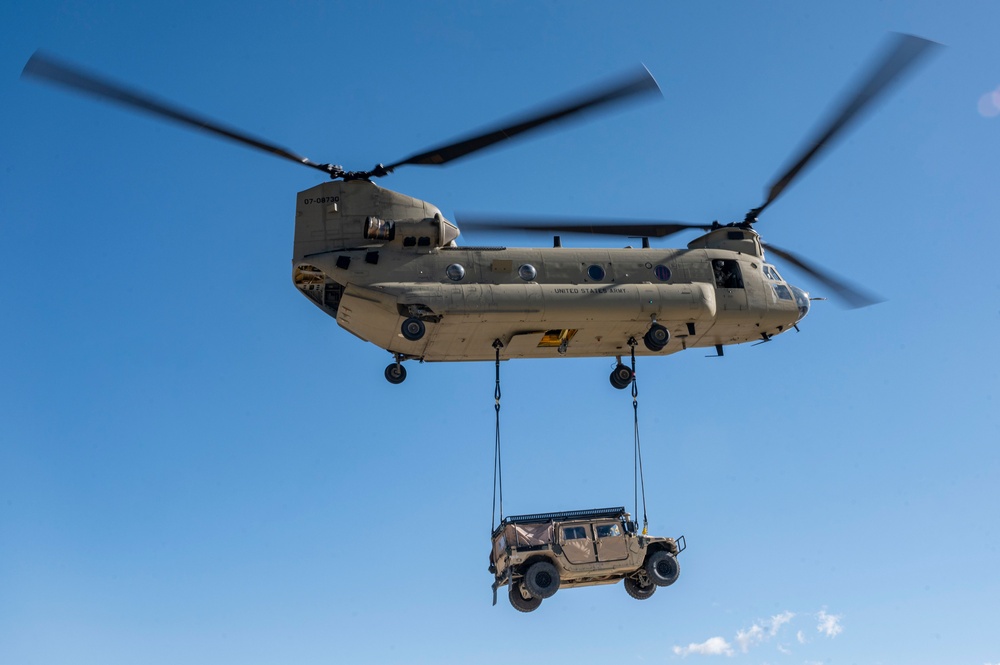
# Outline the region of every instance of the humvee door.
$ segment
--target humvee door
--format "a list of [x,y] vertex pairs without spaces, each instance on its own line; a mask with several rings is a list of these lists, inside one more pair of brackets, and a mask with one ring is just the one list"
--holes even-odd
[[590,524],[562,524],[559,528],[559,537],[566,559],[572,564],[580,564],[591,563],[596,561],[591,528]]
[[627,546],[620,522],[594,523],[596,538],[597,561],[612,561],[626,559],[628,555]]

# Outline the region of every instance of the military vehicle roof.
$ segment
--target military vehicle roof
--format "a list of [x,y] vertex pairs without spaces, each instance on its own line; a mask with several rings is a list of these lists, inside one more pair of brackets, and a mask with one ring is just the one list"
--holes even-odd
[[627,512],[624,506],[615,508],[607,508],[541,513],[513,516],[509,516],[503,520],[502,525],[546,522],[551,521],[561,521],[575,519],[585,519],[618,518]]

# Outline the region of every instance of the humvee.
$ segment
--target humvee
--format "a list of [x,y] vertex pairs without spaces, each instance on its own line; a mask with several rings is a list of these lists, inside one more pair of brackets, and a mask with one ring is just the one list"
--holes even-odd
[[658,587],[671,585],[679,577],[679,566],[676,557],[686,546],[684,537],[674,538],[651,537],[637,531],[637,526],[623,507],[544,513],[506,517],[493,532],[489,571],[495,575],[492,604],[496,605],[498,588],[507,584],[510,603],[520,612],[531,612],[559,589],[617,583],[623,579],[626,592],[635,599],[642,600],[650,598]]

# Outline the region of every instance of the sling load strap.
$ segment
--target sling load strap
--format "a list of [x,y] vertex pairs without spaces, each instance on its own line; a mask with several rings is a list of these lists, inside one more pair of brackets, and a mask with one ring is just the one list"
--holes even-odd
[[634,495],[636,510],[638,512],[638,505],[639,491],[641,490],[643,517],[643,535],[648,535],[648,522],[646,510],[646,504],[639,429],[638,414],[638,392],[636,374],[635,348],[637,344],[635,338],[630,338],[628,342],[631,349],[631,361],[632,379],[631,392],[633,400],[634,420]]
[[502,488],[501,445],[500,424],[501,389],[500,382],[500,350],[503,346],[501,340],[497,339],[492,343],[496,351],[495,377],[495,393],[494,391],[496,420],[495,431],[494,472],[493,501],[493,519],[491,533],[495,530],[498,524],[497,515],[498,499],[499,497],[499,522],[503,521]]

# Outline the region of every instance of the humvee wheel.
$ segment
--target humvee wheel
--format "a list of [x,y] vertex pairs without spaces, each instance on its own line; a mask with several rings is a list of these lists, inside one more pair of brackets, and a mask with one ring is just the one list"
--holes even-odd
[[425,326],[422,320],[412,317],[405,319],[401,327],[401,333],[407,340],[416,341],[422,338],[425,332]]
[[669,341],[670,335],[668,330],[662,325],[654,323],[646,333],[643,338],[644,344],[650,351],[657,352],[663,350]]
[[528,568],[525,574],[523,583],[528,592],[533,596],[543,599],[548,598],[555,594],[560,585],[560,579],[559,572],[553,564],[547,561],[537,561]]
[[540,606],[542,599],[537,597],[524,598],[520,582],[511,582],[509,589],[509,601],[514,608],[521,612],[532,612]]
[[650,598],[656,590],[656,585],[651,582],[643,587],[638,580],[629,577],[624,579],[624,586],[627,593],[633,598],[639,600],[644,600]]
[[625,389],[632,382],[633,376],[631,369],[623,364],[618,364],[611,373],[610,377],[610,381],[613,386],[618,389]]
[[390,363],[385,369],[384,374],[386,379],[393,384],[400,384],[406,379],[406,370],[400,363]]
[[675,557],[667,551],[662,550],[658,550],[648,557],[645,567],[646,572],[652,582],[657,586],[668,586],[674,583],[679,576],[679,565]]

